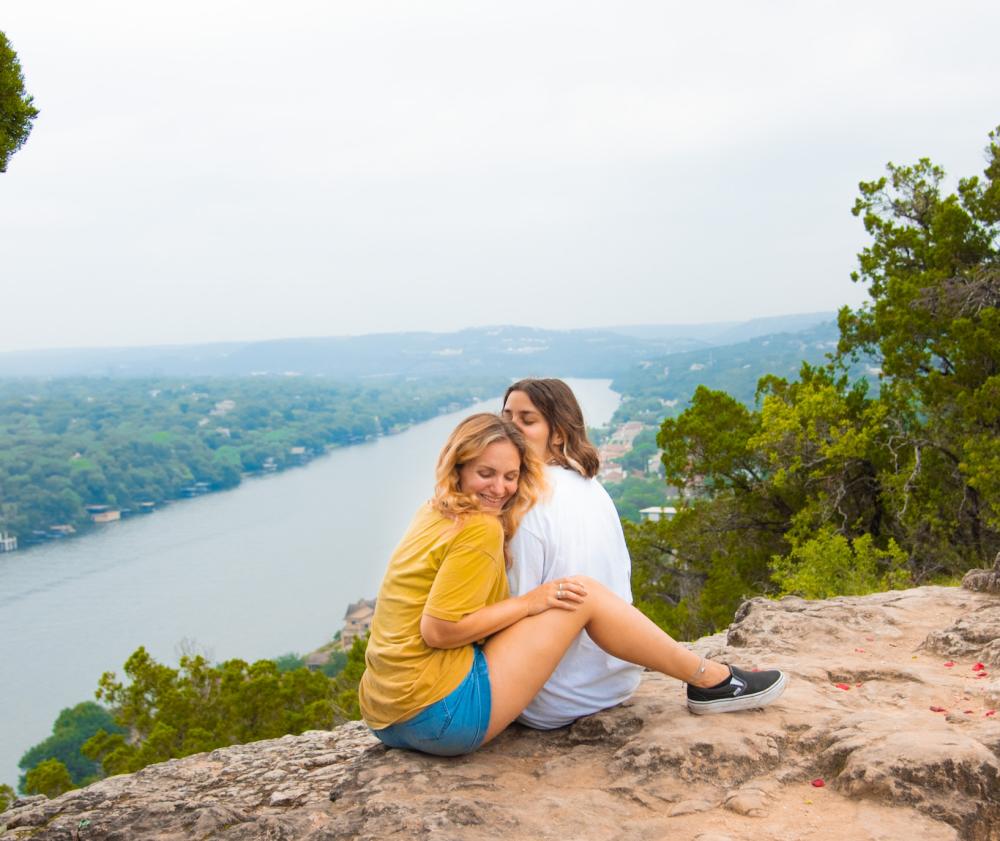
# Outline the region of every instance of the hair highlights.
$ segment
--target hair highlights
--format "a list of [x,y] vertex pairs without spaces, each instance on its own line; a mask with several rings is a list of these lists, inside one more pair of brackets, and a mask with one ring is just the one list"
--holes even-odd
[[[525,393],[545,419],[550,428],[549,454],[553,461],[588,478],[596,477],[601,463],[597,450],[588,438],[581,408],[570,387],[560,379],[528,379],[519,380],[507,389],[503,401],[504,406],[511,392],[517,391]],[[557,436],[563,440],[560,445],[554,446],[551,441]]]
[[517,490],[499,515],[505,538],[505,559],[509,568],[510,558],[506,544],[514,534],[522,518],[535,503],[544,489],[543,466],[531,453],[522,435],[515,425],[494,414],[480,413],[464,419],[451,434],[440,454],[437,465],[435,491],[431,504],[439,512],[455,519],[481,510],[477,497],[463,492],[460,486],[459,476],[462,465],[482,454],[487,447],[496,442],[509,441],[516,449],[521,459]]

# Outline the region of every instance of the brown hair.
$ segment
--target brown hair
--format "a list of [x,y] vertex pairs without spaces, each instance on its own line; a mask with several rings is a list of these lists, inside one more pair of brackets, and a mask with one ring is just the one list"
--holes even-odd
[[507,440],[517,449],[520,460],[520,470],[516,492],[498,515],[504,532],[505,560],[509,568],[511,562],[507,544],[516,531],[522,518],[535,503],[544,489],[544,475],[542,463],[531,453],[523,436],[514,424],[490,413],[479,413],[464,419],[451,434],[440,454],[437,464],[435,491],[431,504],[433,508],[446,516],[459,520],[465,515],[482,510],[478,498],[474,495],[463,492],[460,486],[460,470],[465,463],[478,457],[490,444]]
[[[504,406],[510,394],[515,391],[524,392],[550,426],[549,454],[555,462],[588,478],[596,476],[600,466],[600,459],[597,450],[588,438],[582,411],[576,398],[569,386],[560,379],[538,379],[528,378],[516,382],[507,389],[503,399]],[[551,442],[556,432],[563,439],[561,446],[553,446]]]

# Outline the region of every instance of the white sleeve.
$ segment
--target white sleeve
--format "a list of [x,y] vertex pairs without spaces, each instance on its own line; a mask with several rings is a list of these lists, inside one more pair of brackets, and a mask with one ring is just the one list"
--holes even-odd
[[522,526],[511,541],[510,548],[513,559],[512,565],[508,572],[509,587],[513,596],[521,595],[539,586],[543,581],[546,570],[545,545],[541,539]]

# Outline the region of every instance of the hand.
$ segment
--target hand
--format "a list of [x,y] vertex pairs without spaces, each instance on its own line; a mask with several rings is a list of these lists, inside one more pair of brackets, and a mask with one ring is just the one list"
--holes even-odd
[[524,598],[528,606],[528,616],[535,615],[553,608],[574,611],[586,599],[587,592],[584,586],[572,578],[561,578],[543,584],[525,594]]

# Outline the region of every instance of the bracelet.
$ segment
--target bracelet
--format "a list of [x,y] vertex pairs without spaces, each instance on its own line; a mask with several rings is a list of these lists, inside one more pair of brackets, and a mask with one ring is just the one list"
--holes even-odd
[[691,676],[686,682],[690,683],[701,675],[704,674],[707,668],[707,658],[702,654],[698,666]]

